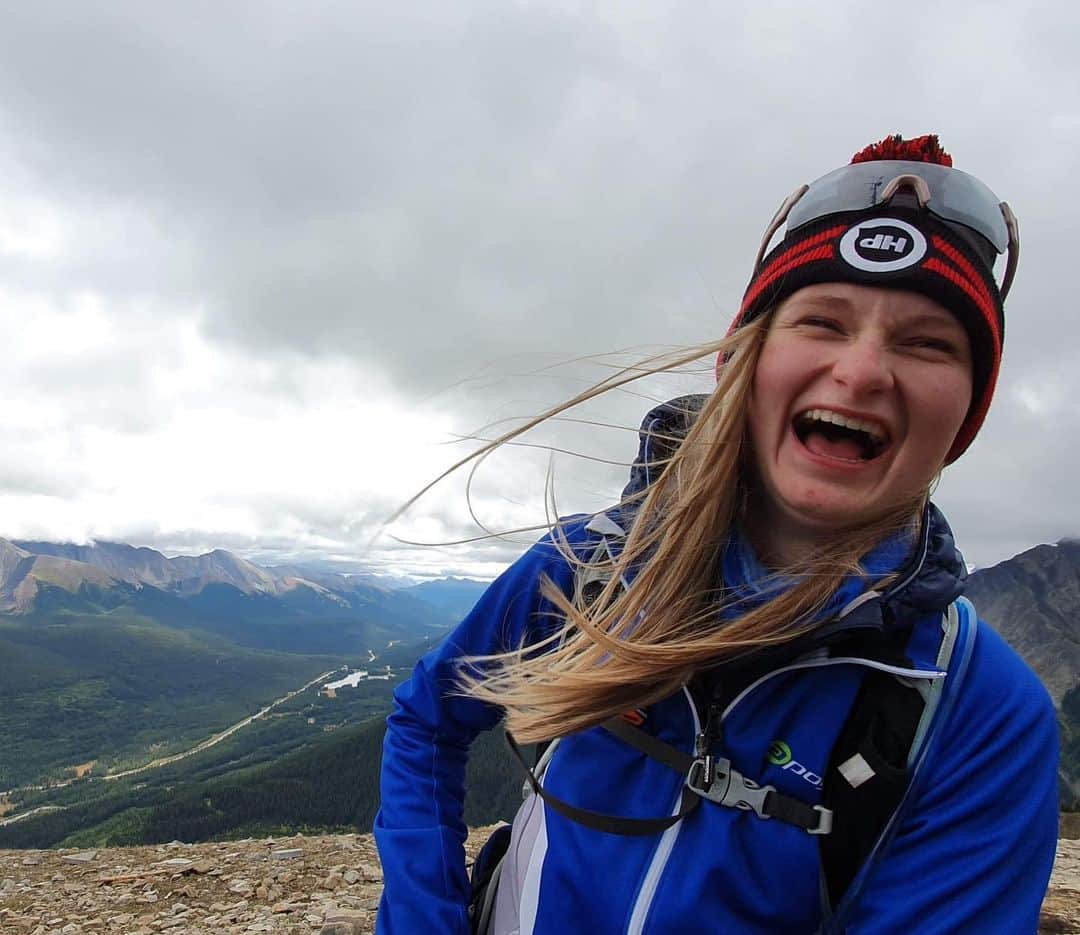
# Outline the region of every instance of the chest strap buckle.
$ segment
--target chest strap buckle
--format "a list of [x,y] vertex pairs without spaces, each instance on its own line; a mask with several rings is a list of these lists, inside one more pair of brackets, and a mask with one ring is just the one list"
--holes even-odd
[[752,811],[762,819],[777,818],[786,823],[792,824],[814,835],[830,834],[832,828],[833,812],[820,805],[810,805],[777,791],[773,785],[763,786],[749,779],[733,768],[729,759],[721,757],[704,756],[693,760],[685,784],[692,792],[719,805]]

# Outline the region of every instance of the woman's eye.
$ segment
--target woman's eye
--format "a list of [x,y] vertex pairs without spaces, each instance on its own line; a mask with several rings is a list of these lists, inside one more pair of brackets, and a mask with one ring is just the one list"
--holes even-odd
[[802,319],[801,324],[811,328],[818,328],[838,332],[842,330],[839,324],[834,320],[816,316],[810,316]]
[[923,336],[911,338],[908,342],[909,346],[945,354],[955,354],[957,351],[953,343],[945,339]]

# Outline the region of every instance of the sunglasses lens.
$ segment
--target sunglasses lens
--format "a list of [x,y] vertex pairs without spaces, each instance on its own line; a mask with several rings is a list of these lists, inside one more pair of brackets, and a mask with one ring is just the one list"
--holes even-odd
[[974,177],[955,169],[934,164],[903,161],[877,161],[846,166],[832,172],[813,183],[791,211],[787,223],[788,231],[831,214],[870,209],[880,204],[881,194],[891,180],[902,174],[914,175],[925,181],[930,192],[930,199],[926,206],[931,213],[945,220],[967,226],[987,239],[999,253],[1004,253],[1009,246],[1009,234],[1000,206],[1000,201],[988,187]]

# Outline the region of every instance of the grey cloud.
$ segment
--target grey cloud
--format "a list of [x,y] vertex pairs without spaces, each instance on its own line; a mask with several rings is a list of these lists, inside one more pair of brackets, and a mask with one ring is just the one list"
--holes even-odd
[[[641,344],[694,342],[721,334],[737,304],[763,226],[783,195],[888,131],[940,131],[960,166],[984,177],[1021,215],[1026,253],[1009,310],[1006,375],[1018,379],[1053,360],[1076,333],[1063,272],[1071,267],[1072,210],[1064,210],[1080,145],[1076,65],[1077,13],[1063,2],[1022,9],[959,3],[907,15],[852,2],[825,9],[766,3],[747,9],[622,4],[616,14],[545,5],[415,3],[400,11],[378,4],[24,4],[8,11],[0,38],[0,167],[75,219],[76,248],[52,262],[0,256],[0,278],[51,295],[91,288],[112,300],[111,314],[141,328],[140,314],[200,315],[202,331],[227,352],[272,362],[264,384],[248,389],[267,407],[307,392],[288,374],[299,357],[387,374],[405,401],[454,409],[459,429],[536,410],[580,387],[582,377],[560,377],[508,391],[499,380],[528,354],[570,357]],[[1004,394],[976,450],[980,471],[959,465],[942,490],[982,542],[1080,522],[1054,506],[1072,497],[1057,467],[1075,464],[1075,424],[1040,425],[1003,409]],[[44,393],[77,389],[67,398],[71,419],[141,430],[177,403],[151,391],[142,364],[106,359],[40,369],[34,378]],[[304,504],[303,490],[293,502],[252,504],[268,525],[281,510],[317,535],[345,543],[391,504],[375,497],[340,506]],[[569,508],[622,485],[616,469],[577,481],[568,461],[559,467]],[[601,441],[563,427],[545,439],[619,460],[633,455],[633,436]],[[649,402],[626,395],[608,400],[604,418],[632,428]],[[1016,506],[1000,490],[1034,480],[1031,498]],[[460,514],[447,510],[444,526],[456,530]],[[1047,457],[1016,460],[1018,447]],[[476,546],[502,556],[509,547]]]
[[1080,415],[1071,403],[1080,393],[1080,379],[1073,375],[1068,382],[1045,394],[1049,408],[1042,414],[1033,413],[1005,387],[999,394],[983,433],[965,456],[947,471],[937,498],[958,531],[958,540],[967,558],[980,565],[993,564],[1036,542],[1055,542],[1080,531],[1080,506],[1074,494],[1076,467],[1080,462]]
[[39,496],[59,498],[71,497],[77,494],[86,480],[85,474],[47,461],[26,460],[21,463],[11,463],[10,454],[8,461],[0,470],[0,496]]

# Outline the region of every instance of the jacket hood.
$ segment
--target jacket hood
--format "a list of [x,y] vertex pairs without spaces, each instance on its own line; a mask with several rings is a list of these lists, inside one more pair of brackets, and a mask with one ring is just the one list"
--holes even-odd
[[[947,520],[934,504],[928,502],[918,534],[910,549],[896,568],[894,583],[881,592],[863,590],[857,601],[853,601],[819,629],[816,637],[828,639],[837,633],[866,628],[879,631],[907,625],[915,618],[942,611],[963,592],[967,575],[966,567]],[[622,495],[622,504],[615,519],[624,530],[629,528],[641,493],[654,481],[686,435],[708,397],[702,393],[679,397],[656,406],[647,413],[640,426],[638,452]]]

